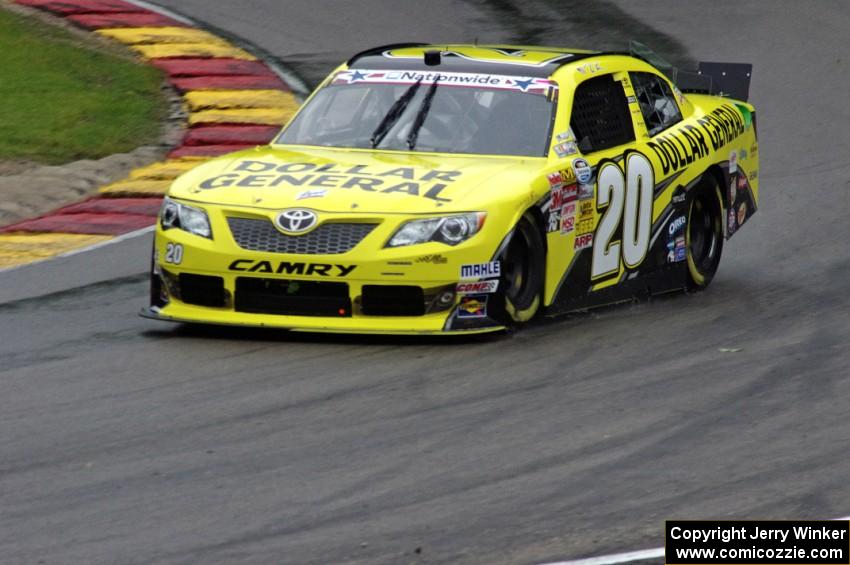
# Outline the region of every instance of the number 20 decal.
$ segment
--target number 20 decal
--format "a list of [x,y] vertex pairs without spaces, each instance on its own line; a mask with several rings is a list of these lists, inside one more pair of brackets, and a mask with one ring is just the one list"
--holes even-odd
[[[625,161],[625,174],[615,162],[604,163],[597,174],[597,210],[605,210],[598,226],[593,249],[591,276],[594,280],[609,276],[619,271],[621,258],[627,268],[634,268],[641,264],[646,256],[650,242],[654,186],[654,175],[651,163],[644,155],[634,152],[627,155]],[[622,221],[622,242],[618,240],[612,241],[615,231]]]
[[178,265],[182,263],[183,255],[184,250],[182,245],[178,244],[168,243],[166,247],[165,262],[173,264]]

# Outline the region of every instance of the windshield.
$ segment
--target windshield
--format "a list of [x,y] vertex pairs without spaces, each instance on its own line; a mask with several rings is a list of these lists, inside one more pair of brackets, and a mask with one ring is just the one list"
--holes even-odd
[[315,95],[275,143],[336,147],[373,148],[413,151],[506,155],[542,157],[547,154],[551,126],[553,121],[557,87],[556,83],[547,79],[467,73],[349,70],[339,72],[330,83]]

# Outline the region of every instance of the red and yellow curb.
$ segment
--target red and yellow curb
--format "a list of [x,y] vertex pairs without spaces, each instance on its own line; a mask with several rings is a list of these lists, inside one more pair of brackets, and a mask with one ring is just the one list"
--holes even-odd
[[160,13],[124,0],[13,0],[19,4],[46,11],[100,35],[125,44],[140,57],[163,71],[171,85],[182,95],[188,112],[187,129],[180,145],[170,152],[167,160],[133,170],[127,178],[100,188],[99,195],[86,201],[61,208],[45,215],[0,228],[0,269],[9,268],[48,258],[107,241],[111,238],[151,226],[155,223],[161,198],[175,178],[209,158],[269,142],[298,107],[298,101],[285,81],[270,67],[247,50],[176,16]]

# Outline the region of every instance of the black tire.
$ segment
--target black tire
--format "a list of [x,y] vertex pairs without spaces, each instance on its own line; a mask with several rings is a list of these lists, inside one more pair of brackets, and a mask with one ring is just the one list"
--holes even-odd
[[545,263],[545,246],[543,237],[532,215],[527,211],[516,225],[513,236],[502,256],[502,290],[505,300],[505,311],[510,323],[516,325],[530,321],[541,310]]
[[706,175],[691,197],[688,209],[688,217],[686,237],[687,261],[688,270],[687,289],[693,291],[705,289],[711,282],[719,266],[724,242],[723,231],[724,216],[720,189],[715,179],[709,175]]

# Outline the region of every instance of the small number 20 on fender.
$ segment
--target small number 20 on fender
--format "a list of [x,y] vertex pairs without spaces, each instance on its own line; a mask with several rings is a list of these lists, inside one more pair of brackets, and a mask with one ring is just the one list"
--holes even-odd
[[[650,241],[654,195],[654,175],[651,163],[644,155],[631,151],[625,158],[625,173],[614,161],[606,161],[600,166],[597,176],[596,208],[604,212],[597,229],[593,248],[591,278],[595,280],[611,276],[619,271],[621,258],[627,268],[634,268],[640,265],[646,257]],[[622,241],[611,241],[622,220]]]

